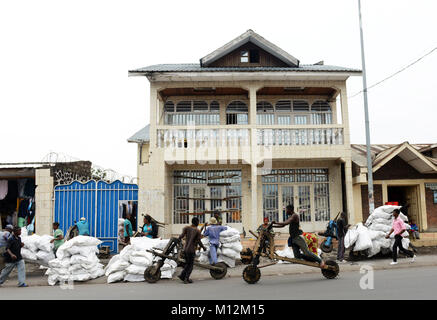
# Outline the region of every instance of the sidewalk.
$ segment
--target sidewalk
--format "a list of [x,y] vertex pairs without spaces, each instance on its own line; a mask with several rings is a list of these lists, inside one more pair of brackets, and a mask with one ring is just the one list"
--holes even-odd
[[[363,265],[370,266],[377,270],[426,267],[433,266],[437,266],[437,254],[430,255],[421,255],[416,258],[416,262],[411,263],[409,258],[398,258],[399,265],[390,266],[391,259],[372,259],[355,262],[348,262],[340,265],[340,277],[342,272],[360,271],[360,269]],[[283,263],[278,264],[261,269],[262,276],[303,274],[308,273],[321,273],[320,269],[301,265],[295,265]],[[26,283],[30,286],[48,286],[47,278],[44,274],[46,270],[39,270],[36,266],[31,267],[28,263],[27,268]],[[195,267],[191,278],[194,280],[207,280],[216,281],[209,275],[209,270]],[[242,272],[247,265],[239,264],[234,268],[229,268],[226,277],[238,278],[242,279]],[[75,285],[98,284],[106,284],[108,279],[104,276],[100,278],[84,282],[75,282]],[[16,271],[3,285],[3,288],[17,286],[17,282]],[[165,281],[180,281],[176,276],[182,269],[178,268],[172,280],[162,280]],[[268,260],[263,260],[260,264],[261,266],[270,262]]]

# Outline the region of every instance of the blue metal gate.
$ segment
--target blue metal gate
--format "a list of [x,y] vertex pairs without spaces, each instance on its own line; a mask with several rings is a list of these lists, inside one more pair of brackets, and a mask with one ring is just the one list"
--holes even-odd
[[134,184],[128,184],[117,181],[110,183],[91,180],[85,183],[81,183],[76,181],[68,185],[59,185],[54,188],[54,220],[60,222],[60,227],[64,233],[77,221],[82,217],[86,218],[90,227],[90,235],[98,238],[103,242],[102,245],[107,245],[111,247],[111,253],[118,252],[118,219],[119,201],[138,201],[138,185]]

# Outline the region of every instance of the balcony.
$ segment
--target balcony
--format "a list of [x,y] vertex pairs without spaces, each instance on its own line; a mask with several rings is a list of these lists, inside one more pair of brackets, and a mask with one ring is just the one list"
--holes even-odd
[[320,145],[344,145],[343,128],[341,125],[329,125],[328,127],[324,126],[318,126],[314,127],[308,126],[296,127],[298,128],[283,127],[267,128],[257,129],[257,144],[260,146],[297,146]]
[[157,129],[157,148],[208,148],[231,147],[250,147],[250,132],[248,128],[240,128],[224,129],[220,128],[212,129],[211,128],[205,129],[190,129],[185,127],[176,129],[172,127],[171,129]]

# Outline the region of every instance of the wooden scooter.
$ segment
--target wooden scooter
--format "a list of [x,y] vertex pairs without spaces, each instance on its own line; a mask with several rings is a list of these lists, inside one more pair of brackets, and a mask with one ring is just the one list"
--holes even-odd
[[[185,260],[183,256],[182,243],[179,239],[175,238],[171,238],[165,248],[161,252],[156,249],[146,250],[156,256],[162,258],[146,269],[144,275],[145,280],[149,283],[154,283],[158,281],[161,277],[161,269],[164,264],[165,259],[169,259],[175,261],[179,267],[185,265]],[[210,270],[210,274],[213,278],[217,280],[221,279],[225,277],[227,272],[227,266],[224,262],[220,262],[214,265],[200,263],[195,260],[193,265]]]
[[[251,229],[250,231],[257,239],[253,250],[247,249],[241,253],[242,261],[245,264],[250,264],[243,270],[243,279],[250,284],[254,284],[258,282],[261,276],[260,269],[266,267],[277,264],[280,260],[290,262],[294,264],[306,265],[311,267],[320,268],[323,275],[328,279],[332,279],[336,278],[339,272],[339,266],[335,261],[331,260],[325,261],[325,267],[321,268],[318,263],[306,261],[301,259],[283,257],[276,254],[275,251],[274,235],[271,231],[273,227],[273,221],[266,227],[261,227],[256,235]],[[267,257],[274,262],[259,266],[260,261],[260,257]]]

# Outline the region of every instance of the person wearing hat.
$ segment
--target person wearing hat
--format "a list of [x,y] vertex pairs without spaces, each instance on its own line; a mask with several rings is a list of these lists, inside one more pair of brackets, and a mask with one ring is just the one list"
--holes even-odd
[[89,225],[85,218],[83,217],[82,217],[79,222],[76,223],[76,227],[77,225],[79,235],[90,236]]
[[210,226],[206,228],[206,229],[203,235],[208,237],[210,244],[210,253],[209,258],[210,264],[214,265],[215,264],[217,263],[217,250],[219,246],[220,231],[221,232],[228,229],[227,228],[223,226],[219,225],[217,219],[214,217],[212,217],[209,222]]

